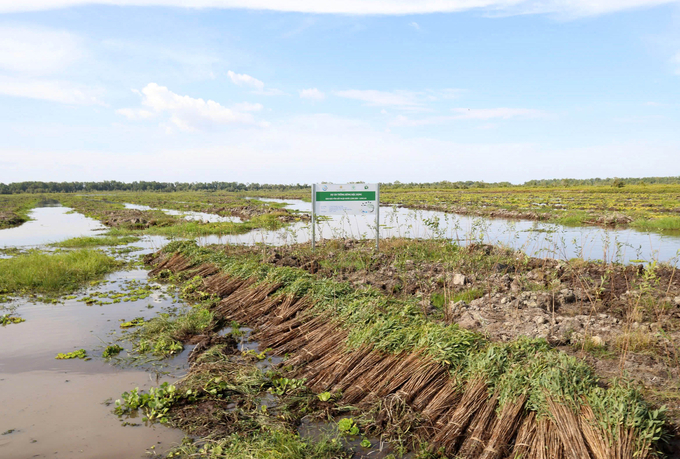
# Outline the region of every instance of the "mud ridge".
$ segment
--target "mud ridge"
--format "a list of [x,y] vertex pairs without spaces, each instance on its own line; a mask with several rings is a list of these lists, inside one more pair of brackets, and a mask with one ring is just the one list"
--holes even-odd
[[[253,339],[258,341],[261,349],[269,348],[274,355],[289,355],[285,363],[291,377],[307,379],[309,388],[316,392],[341,392],[343,403],[367,409],[396,396],[419,414],[418,436],[430,442],[432,453],[444,453],[449,457],[494,459],[524,457],[567,459],[632,458],[637,440],[633,429],[621,429],[616,440],[593,417],[593,410],[583,401],[580,414],[559,400],[548,399],[551,416],[539,416],[527,406],[525,394],[506,403],[499,409],[499,393],[491,391],[486,381],[482,377],[472,378],[462,387],[449,374],[448,369],[417,351],[395,355],[383,352],[366,345],[358,349],[350,349],[346,344],[347,333],[331,318],[311,313],[312,301],[306,297],[296,298],[290,295],[275,295],[283,285],[238,278],[221,273],[216,266],[206,265],[195,266],[192,261],[178,253],[170,255],[160,253],[145,261],[155,265],[149,275],[158,275],[167,269],[174,274],[201,275],[205,292],[216,295],[221,299],[213,311],[224,319],[238,321],[254,328]],[[637,458],[653,457],[654,453],[649,444]]]

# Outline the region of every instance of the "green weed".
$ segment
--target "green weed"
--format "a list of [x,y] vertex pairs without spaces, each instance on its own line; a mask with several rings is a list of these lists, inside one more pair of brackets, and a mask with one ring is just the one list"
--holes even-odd
[[78,237],[65,240],[57,243],[51,244],[52,246],[64,248],[87,248],[103,246],[110,246],[123,245],[139,241],[139,237],[133,236],[124,236],[120,237],[108,236],[100,236],[98,237]]
[[5,291],[9,293],[28,293],[61,294],[73,291],[91,280],[99,279],[119,266],[118,262],[102,253],[94,250],[84,249],[75,251],[51,254],[35,251],[19,255],[10,259],[0,259],[0,291]]
[[57,359],[76,359],[90,360],[85,349],[79,349],[79,350],[67,353],[60,353],[54,358]]

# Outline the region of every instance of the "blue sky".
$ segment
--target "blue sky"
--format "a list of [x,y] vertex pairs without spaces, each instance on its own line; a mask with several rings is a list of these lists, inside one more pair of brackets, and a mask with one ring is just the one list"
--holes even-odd
[[680,175],[680,4],[675,1],[636,0],[566,1],[484,0],[380,1],[197,0],[197,8],[178,7],[179,0],[110,0],[102,3],[79,0],[29,0],[20,3],[0,0],[0,182],[31,180],[93,180],[234,181],[262,183],[473,180],[521,182],[538,178]]

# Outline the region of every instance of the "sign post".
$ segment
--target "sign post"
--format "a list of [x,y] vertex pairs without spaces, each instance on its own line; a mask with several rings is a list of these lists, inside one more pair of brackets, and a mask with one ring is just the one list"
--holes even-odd
[[312,184],[312,249],[315,249],[315,223],[317,214],[322,215],[375,215],[376,241],[376,250],[379,250],[379,184],[354,183],[356,184]]
[[316,249],[315,248],[315,225],[316,203],[316,184],[312,184],[312,215],[311,219],[312,231],[312,250]]

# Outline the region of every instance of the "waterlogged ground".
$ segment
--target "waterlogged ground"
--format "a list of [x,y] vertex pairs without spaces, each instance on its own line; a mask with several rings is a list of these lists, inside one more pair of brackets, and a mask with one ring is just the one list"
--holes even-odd
[[[102,359],[102,352],[108,343],[124,334],[119,323],[139,317],[150,318],[162,311],[174,311],[178,306],[177,299],[160,286],[147,284],[147,270],[135,268],[110,274],[105,280],[74,295],[63,296],[54,302],[37,301],[29,298],[0,295],[0,315],[8,313],[25,321],[0,327],[0,454],[0,458],[15,459],[39,457],[62,458],[126,458],[147,457],[146,450],[167,449],[182,441],[183,432],[163,426],[124,426],[112,412],[111,401],[120,397],[121,392],[135,388],[147,389],[164,381],[173,381],[185,371],[187,351],[172,359],[165,368],[138,367],[113,359]],[[0,248],[5,249],[4,256],[12,256],[14,248],[21,251],[73,237],[98,235],[104,227],[98,222],[63,207],[38,207],[29,212],[32,220],[19,227],[0,231]],[[166,241],[161,238],[148,237],[133,246],[106,250],[122,260],[130,260],[139,254],[157,249]],[[76,359],[56,360],[56,354],[80,350],[86,350],[88,360]],[[127,355],[124,350],[119,357],[125,359]]]
[[18,227],[0,230],[0,248],[15,247],[34,247],[74,237],[99,234],[96,232],[106,230],[105,226],[95,220],[73,212],[70,208],[59,206],[52,206],[48,207],[36,207],[28,213],[30,220]]
[[[140,367],[132,365],[125,350],[119,357],[108,360],[101,357],[103,349],[124,333],[119,323],[139,318],[147,320],[162,312],[175,312],[179,304],[177,297],[160,285],[147,283],[147,269],[139,267],[110,274],[104,282],[53,303],[33,302],[26,298],[16,298],[0,303],[0,315],[9,312],[25,321],[0,328],[0,458],[50,457],[119,458],[145,457],[148,451],[166,451],[181,442],[183,432],[160,425],[125,426],[112,412],[111,402],[135,387],[148,390],[166,381],[172,382],[186,373],[190,346],[164,366],[146,364]],[[571,227],[537,221],[493,219],[383,206],[380,210],[380,237],[445,238],[464,244],[479,242],[504,245],[538,257],[566,259],[574,258],[624,262],[661,261],[676,265],[680,241],[680,235],[642,232],[627,228]],[[0,256],[13,256],[16,251],[38,248],[69,238],[101,235],[107,227],[67,207],[37,207],[28,214],[31,220],[16,228],[0,230]],[[199,244],[258,244],[283,245],[308,242],[312,233],[309,221],[290,219],[291,224],[279,229],[258,228],[243,234],[222,236],[212,235],[197,238]],[[316,229],[317,240],[336,238],[375,238],[375,221],[372,217],[339,216],[321,219]],[[127,203],[123,207],[132,210],[162,212],[171,217],[210,224],[243,222],[240,218],[202,212],[199,203],[192,203],[192,210],[169,209],[166,201]],[[141,240],[130,245],[101,249],[123,261],[130,262],[165,245],[169,238],[146,234],[140,230]],[[295,212],[310,212],[310,204],[302,200],[257,199]],[[301,425],[300,434],[314,439],[331,424],[311,422]],[[383,457],[392,450],[370,438],[372,446],[363,452],[371,457]],[[89,359],[56,360],[55,355],[85,349]],[[254,351],[259,344],[244,339],[237,348],[239,352]],[[276,362],[265,361],[257,363],[263,369]],[[126,419],[131,424],[143,424],[138,418]],[[358,449],[360,438],[352,447]]]

